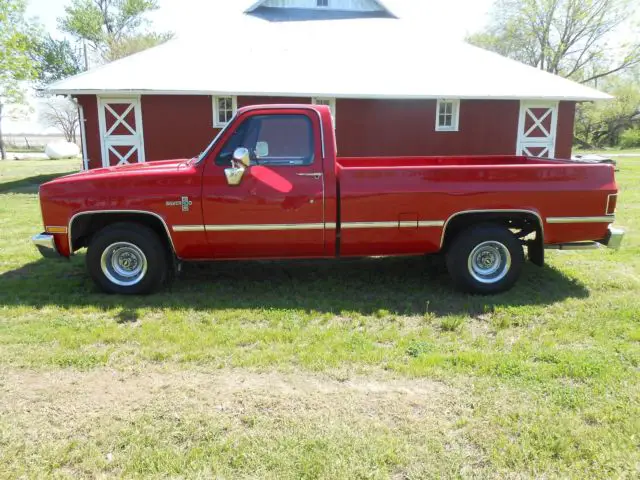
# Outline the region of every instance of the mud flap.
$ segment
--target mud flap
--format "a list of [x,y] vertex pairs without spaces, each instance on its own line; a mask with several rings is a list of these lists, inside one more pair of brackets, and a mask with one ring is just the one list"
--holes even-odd
[[526,242],[528,253],[528,259],[534,264],[540,267],[544,266],[544,258],[545,252],[544,247],[541,241],[537,239],[529,240]]

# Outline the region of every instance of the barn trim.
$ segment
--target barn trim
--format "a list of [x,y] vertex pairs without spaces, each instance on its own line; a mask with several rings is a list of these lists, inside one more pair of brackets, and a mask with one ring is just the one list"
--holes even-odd
[[[90,95],[120,97],[150,95],[194,96],[201,95],[213,96],[280,97],[309,97],[345,99],[397,100],[436,100],[447,96],[440,94],[418,95],[390,94],[349,94],[293,92],[250,92],[198,90],[103,90],[57,89],[53,88],[46,91],[53,94],[77,96],[82,95]],[[532,96],[502,95],[498,96],[468,95],[457,95],[455,99],[464,100],[497,100],[552,101],[557,102],[561,101],[580,102],[587,101],[581,96],[564,96],[558,95],[542,97],[538,95]]]

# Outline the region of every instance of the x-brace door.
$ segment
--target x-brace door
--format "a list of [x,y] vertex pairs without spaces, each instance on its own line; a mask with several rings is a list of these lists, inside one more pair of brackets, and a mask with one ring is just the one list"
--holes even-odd
[[99,122],[102,154],[102,163],[104,167],[134,163],[145,162],[143,131],[142,126],[142,118],[139,97],[108,98],[98,97]]
[[556,133],[557,125],[558,102],[521,102],[518,132],[517,154],[538,157],[553,158],[555,154]]

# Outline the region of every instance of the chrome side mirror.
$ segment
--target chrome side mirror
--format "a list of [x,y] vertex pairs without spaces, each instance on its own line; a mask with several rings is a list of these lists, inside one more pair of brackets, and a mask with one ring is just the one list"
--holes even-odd
[[250,164],[250,158],[249,149],[242,147],[235,149],[233,154],[232,165],[231,167],[224,170],[227,182],[230,186],[236,186],[240,184],[245,172],[246,168],[248,168]]
[[244,166],[245,168],[250,166],[250,153],[248,149],[243,147],[238,147],[234,152],[233,156],[233,160],[239,168],[240,166]]

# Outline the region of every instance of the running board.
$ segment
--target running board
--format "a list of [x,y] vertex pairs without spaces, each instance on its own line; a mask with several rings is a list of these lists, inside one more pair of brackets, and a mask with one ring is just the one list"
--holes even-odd
[[597,242],[593,242],[576,242],[560,244],[545,245],[545,249],[550,250],[589,250],[601,248],[601,244]]

